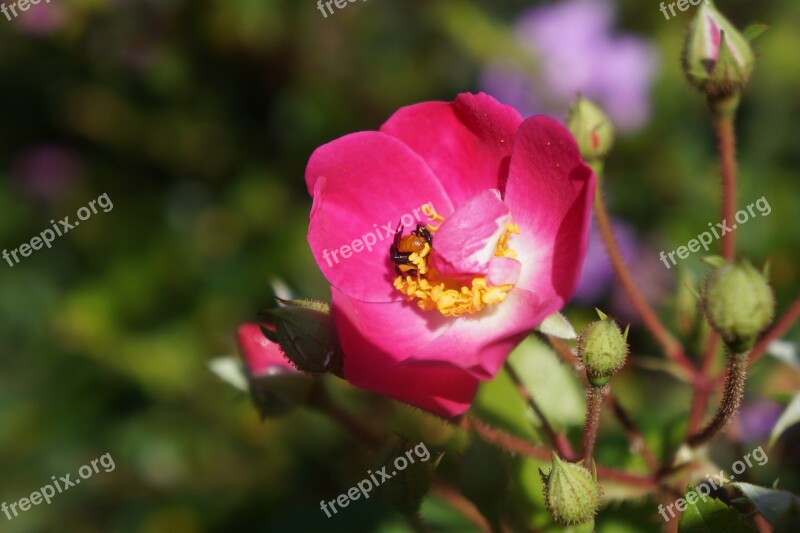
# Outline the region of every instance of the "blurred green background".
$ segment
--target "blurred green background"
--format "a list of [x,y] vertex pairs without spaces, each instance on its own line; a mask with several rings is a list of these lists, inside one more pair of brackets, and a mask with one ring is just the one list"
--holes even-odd
[[[235,353],[235,328],[271,302],[270,281],[278,277],[300,295],[328,299],[329,293],[304,240],[310,203],[303,179],[306,160],[317,146],[352,131],[376,129],[397,107],[424,100],[452,100],[458,92],[477,91],[485,62],[509,52],[502,36],[531,1],[376,0],[357,2],[325,19],[311,0],[54,0],[34,6],[20,20],[0,21],[0,248],[12,250],[105,192],[114,205],[12,267],[0,261],[0,501],[12,502],[109,451],[117,465],[9,522],[0,514],[0,531],[403,531],[400,516],[376,501],[360,502],[336,521],[325,519],[318,506],[355,484],[374,463],[337,425],[306,409],[262,423],[248,400],[207,370],[212,357]],[[677,59],[690,12],[666,22],[655,2],[620,1],[617,28],[651,40],[662,57],[651,94],[652,115],[643,130],[621,137],[607,165],[611,209],[654,252],[677,248],[719,219],[714,141],[703,98],[686,86]],[[765,195],[773,210],[769,216],[752,220],[738,231],[739,246],[759,264],[769,258],[779,310],[790,303],[798,291],[800,127],[800,4],[793,0],[718,1],[736,23],[769,22],[773,27],[757,41],[758,67],[739,116],[741,199],[747,204]],[[331,380],[329,387],[379,428],[475,457],[467,471],[446,459],[441,467],[463,481],[477,500],[490,498],[497,482],[542,511],[535,464],[465,447],[455,431],[418,412],[385,402]],[[686,411],[688,393],[662,374],[652,373],[638,379],[626,374],[625,398],[655,444]],[[655,503],[638,501],[604,510],[604,531],[648,531]],[[799,379],[766,360],[754,373],[751,395],[779,397],[798,388]],[[581,390],[573,390],[573,409],[552,389],[547,409],[563,408],[560,424],[580,432]],[[483,393],[480,408],[489,414],[524,409],[503,396],[502,378]],[[607,463],[626,465],[624,438],[612,431],[600,440],[599,457]],[[469,530],[441,502],[430,501],[426,513],[454,531]],[[786,451],[784,483],[797,492],[799,459]],[[514,479],[492,480],[494,461],[515,462]],[[567,309],[577,326],[591,318],[589,305]],[[549,527],[545,513],[517,518],[531,527]],[[704,270],[696,256],[684,264],[699,279]],[[673,297],[665,292],[662,310],[671,325]],[[634,330],[634,344],[655,353],[645,336]],[[550,380],[540,380],[544,398]]]

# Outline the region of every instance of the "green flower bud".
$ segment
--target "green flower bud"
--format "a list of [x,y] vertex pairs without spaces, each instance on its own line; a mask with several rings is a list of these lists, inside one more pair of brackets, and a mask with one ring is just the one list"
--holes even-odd
[[774,316],[775,302],[773,292],[764,275],[747,260],[741,260],[735,263],[726,263],[715,268],[709,275],[706,280],[701,301],[704,312],[710,324],[722,337],[734,353],[741,353],[750,349],[759,335],[771,322]]
[[294,300],[290,301],[277,299],[281,306],[263,311],[260,316],[263,321],[274,326],[274,332],[262,326],[262,331],[268,339],[279,344],[284,354],[300,371],[312,374],[333,373],[341,377],[343,373],[343,357],[328,303],[309,300]]
[[614,131],[613,124],[605,113],[595,104],[580,95],[570,110],[567,124],[578,145],[582,157],[585,161],[590,162],[604,158],[613,146],[614,138]]
[[588,378],[591,384],[596,387],[601,387],[609,381],[610,377],[624,366],[628,354],[627,331],[623,334],[615,322],[599,311],[601,320],[593,322],[585,327],[578,340],[578,355],[581,361],[586,368]]
[[545,505],[556,521],[562,524],[582,524],[592,521],[600,505],[601,489],[594,474],[580,464],[566,462],[553,453],[552,469],[546,474],[540,470],[540,475],[543,480]]
[[754,67],[754,54],[749,42],[733,25],[727,18],[722,15],[712,3],[707,2],[699,8],[689,27],[682,57],[683,68],[689,82],[694,86],[704,91],[715,99],[736,95],[747,85]]

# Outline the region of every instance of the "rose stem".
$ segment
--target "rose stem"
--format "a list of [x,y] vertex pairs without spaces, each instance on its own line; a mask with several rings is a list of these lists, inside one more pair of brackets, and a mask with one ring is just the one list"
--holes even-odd
[[615,397],[611,394],[608,394],[605,399],[607,405],[611,408],[612,412],[623,428],[633,448],[640,451],[651,472],[658,472],[660,465],[655,455],[648,446],[642,434],[638,429],[630,416]]
[[696,373],[696,369],[687,358],[681,345],[663,325],[651,307],[640,292],[630,272],[625,264],[614,237],[611,222],[599,183],[595,196],[594,209],[599,229],[613,267],[622,286],[640,315],[646,327],[660,345],[665,355],[680,365],[693,377]]
[[[721,218],[726,226],[732,225],[735,218],[737,203],[737,175],[735,121],[735,111],[737,106],[716,106],[712,105],[713,119],[717,142],[720,164],[721,187],[722,193]],[[690,434],[696,430],[702,419],[712,388],[708,378],[716,354],[719,337],[716,332],[712,332],[708,341],[699,372],[694,382],[694,392],[690,414],[688,429]],[[721,252],[723,257],[729,261],[734,258],[736,246],[736,234],[732,231],[727,231],[722,235]]]
[[[611,409],[615,417],[620,423],[625,431],[633,447],[640,450],[642,455],[652,472],[656,472],[661,468],[655,455],[646,443],[642,435],[629,415],[614,397],[612,394],[608,394],[605,400]],[[554,337],[547,337],[554,350],[562,359],[566,363],[570,366],[576,369],[580,368],[580,363],[577,357],[572,351],[565,341]],[[585,373],[580,373],[585,385],[588,383]]]
[[[462,421],[462,427],[466,430],[471,429],[481,436],[484,440],[511,453],[534,458],[548,463],[552,456],[552,452],[546,448],[534,445],[527,441],[513,436],[491,427],[472,417],[467,416]],[[598,465],[596,468],[598,477],[608,480],[649,489],[656,489],[659,484],[655,477],[629,473]]]
[[551,443],[562,458],[568,460],[575,460],[574,453],[568,440],[564,434],[556,432],[543,412],[538,404],[523,383],[519,375],[510,363],[506,360],[505,369],[514,383],[520,395],[534,412],[541,422],[542,428],[548,437]]
[[687,443],[692,447],[697,447],[707,442],[723,430],[737,411],[743,398],[747,371],[747,353],[729,355],[725,383],[721,402],[714,417],[704,429],[688,438]]
[[583,459],[584,465],[587,469],[592,470],[594,448],[596,442],[603,397],[607,393],[609,389],[607,385],[601,388],[599,388],[589,385],[587,388],[587,410],[583,435],[581,456]]

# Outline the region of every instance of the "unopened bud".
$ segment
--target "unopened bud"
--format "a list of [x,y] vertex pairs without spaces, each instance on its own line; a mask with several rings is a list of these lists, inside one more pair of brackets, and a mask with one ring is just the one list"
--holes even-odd
[[540,470],[540,474],[544,485],[544,497],[546,507],[557,522],[567,525],[574,524],[583,524],[592,521],[600,505],[601,489],[594,474],[580,464],[567,462],[559,458],[554,452],[551,470],[546,474]]
[[743,353],[751,348],[759,335],[771,322],[774,316],[775,302],[773,292],[765,276],[746,259],[733,263],[726,263],[715,268],[706,279],[701,302],[706,316],[710,324],[722,337],[734,353]]
[[579,357],[586,369],[588,379],[593,386],[602,387],[609,381],[611,376],[621,369],[624,365],[628,354],[627,331],[623,334],[617,324],[603,313],[598,311],[602,320],[593,322],[586,326],[580,335],[577,348]]
[[593,162],[604,158],[613,146],[614,140],[614,129],[611,121],[601,108],[583,96],[579,96],[577,100],[570,109],[567,125],[578,145],[582,158],[588,162]]
[[305,404],[310,395],[312,387],[312,378],[297,371],[286,359],[279,346],[264,335],[262,328],[255,324],[243,324],[238,331],[238,341],[240,352],[245,363],[247,386],[254,403],[264,418],[283,415],[296,406]]
[[263,311],[260,316],[263,321],[273,326],[274,331],[265,328],[261,328],[269,339],[279,344],[286,357],[301,371],[312,374],[333,373],[342,377],[343,357],[328,304],[311,300],[278,300],[281,306]]
[[713,99],[718,99],[736,95],[747,85],[754,67],[754,54],[749,42],[713,4],[707,1],[700,8],[690,25],[684,47],[682,61],[686,77],[691,84],[704,91]]

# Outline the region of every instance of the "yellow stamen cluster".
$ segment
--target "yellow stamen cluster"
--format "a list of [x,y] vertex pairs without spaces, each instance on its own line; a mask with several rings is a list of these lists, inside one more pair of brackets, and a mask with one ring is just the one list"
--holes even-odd
[[[443,316],[457,317],[478,312],[489,306],[500,303],[505,300],[513,285],[490,286],[482,276],[472,279],[470,286],[457,286],[453,283],[442,280],[438,273],[428,264],[431,248],[427,243],[421,252],[412,254],[409,259],[417,269],[416,275],[398,276],[394,282],[394,287],[406,295],[409,301],[418,300],[417,305],[424,310],[438,310]],[[507,245],[512,235],[521,233],[517,224],[509,223],[504,234],[498,241],[495,256],[514,258],[517,253]],[[426,205],[423,209],[428,217],[433,220],[443,221],[444,219]],[[439,228],[428,225],[430,232],[434,232]]]

